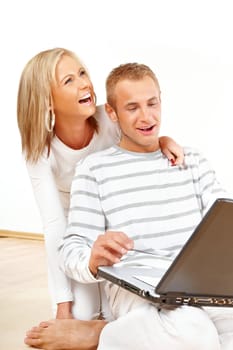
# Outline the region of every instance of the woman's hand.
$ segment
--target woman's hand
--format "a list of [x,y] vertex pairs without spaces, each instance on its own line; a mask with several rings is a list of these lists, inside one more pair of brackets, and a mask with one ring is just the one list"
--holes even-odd
[[169,159],[172,165],[183,165],[184,163],[184,152],[182,147],[178,144],[171,138],[167,136],[161,136],[159,139],[160,146],[161,150],[165,156]]

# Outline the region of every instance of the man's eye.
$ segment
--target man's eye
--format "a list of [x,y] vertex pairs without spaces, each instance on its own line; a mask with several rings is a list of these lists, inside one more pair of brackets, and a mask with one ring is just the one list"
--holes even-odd
[[149,106],[152,107],[156,106],[158,104],[155,102],[153,103],[149,103]]
[[129,111],[136,111],[137,107],[132,107],[127,110]]

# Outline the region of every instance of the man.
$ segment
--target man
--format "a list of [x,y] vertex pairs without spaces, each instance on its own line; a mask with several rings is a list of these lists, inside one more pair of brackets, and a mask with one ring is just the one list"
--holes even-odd
[[[112,121],[118,122],[122,132],[120,144],[89,156],[78,165],[71,190],[71,203],[68,228],[61,250],[64,262],[62,266],[68,276],[82,283],[102,283],[96,278],[99,265],[112,265],[121,261],[124,267],[124,256],[136,246],[147,248],[163,249],[174,258],[191,234],[206,210],[216,197],[222,195],[222,191],[207,161],[196,151],[186,148],[186,164],[185,168],[172,167],[159,149],[159,133],[161,121],[161,103],[159,82],[149,67],[135,63],[122,65],[113,70],[106,81],[107,99],[106,110]],[[170,349],[220,349],[217,331],[207,313],[201,309],[192,307],[181,307],[174,310],[158,310],[156,306],[116,286],[107,283],[106,290],[114,320],[105,327],[102,333],[98,349]],[[201,329],[205,329],[205,337],[200,337]],[[140,255],[133,256],[140,261]]]
[[[185,164],[183,168],[173,166],[165,159],[160,151],[158,141],[161,119],[161,104],[159,82],[149,67],[138,64],[126,64],[118,67],[111,72],[107,80],[107,100],[106,109],[111,119],[119,123],[122,133],[120,144],[88,157],[77,166],[76,172],[71,191],[71,203],[68,229],[61,248],[62,267],[69,276],[83,283],[99,283],[101,287],[106,282],[100,282],[96,277],[99,265],[111,265],[120,261],[124,264],[130,254],[140,262],[140,256],[130,251],[135,247],[152,247],[165,250],[174,258],[202,217],[205,211],[216,197],[222,196],[222,191],[208,163],[197,151],[186,149]],[[179,307],[174,310],[158,310],[157,307],[126,291],[107,284],[106,289],[114,321],[105,324],[95,321],[101,333],[98,350],[129,349],[190,350],[203,349],[220,350],[220,339],[215,326],[205,310],[188,306]],[[83,338],[78,338],[80,320],[62,320],[68,322],[59,328],[59,323],[45,324],[34,330],[38,342],[31,345],[40,345],[38,338],[44,338],[45,349],[81,349]],[[232,328],[230,326],[225,338],[224,350],[230,349],[232,345]],[[232,310],[223,321],[232,325]],[[93,349],[99,341],[95,333]],[[217,319],[224,318],[225,312],[215,318],[217,326]],[[91,329],[87,323],[86,334]],[[88,348],[84,340],[84,348]]]

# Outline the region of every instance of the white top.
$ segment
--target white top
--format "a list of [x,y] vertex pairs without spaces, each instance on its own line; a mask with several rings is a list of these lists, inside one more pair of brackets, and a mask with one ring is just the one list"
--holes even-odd
[[35,165],[27,161],[27,168],[31,180],[36,201],[41,215],[47,253],[49,273],[49,285],[52,297],[55,303],[74,300],[72,294],[70,287],[70,281],[59,268],[57,247],[58,243],[63,236],[66,228],[67,216],[69,206],[70,190],[71,184],[77,161],[91,153],[104,149],[118,142],[120,137],[120,133],[117,124],[112,122],[107,116],[103,106],[99,106],[95,116],[99,125],[99,132],[94,134],[93,138],[88,146],[80,150],[74,150],[68,147],[64,144],[55,136],[52,141],[50,154],[47,158],[47,149]]
[[[197,151],[190,148],[185,148],[185,167],[171,166],[169,161],[160,151],[149,153],[138,153],[126,151],[116,146],[112,146],[108,149],[88,156],[78,164],[71,190],[71,204],[67,230],[61,246],[61,266],[70,277],[82,283],[92,283],[96,280],[88,268],[91,249],[93,243],[99,235],[107,230],[124,232],[133,239],[137,249],[154,249],[160,251],[160,259],[168,257],[172,260],[181,249],[208,208],[217,197],[227,196],[216,179],[214,172],[205,158]],[[142,256],[135,253],[138,264]],[[123,265],[126,260],[122,260]]]

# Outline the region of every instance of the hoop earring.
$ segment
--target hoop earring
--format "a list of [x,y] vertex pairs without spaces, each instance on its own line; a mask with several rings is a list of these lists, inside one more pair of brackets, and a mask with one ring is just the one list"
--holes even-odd
[[46,113],[45,118],[45,126],[48,132],[51,133],[53,131],[55,123],[55,114],[50,110]]
[[94,91],[94,103],[96,106],[97,102],[97,97]]

